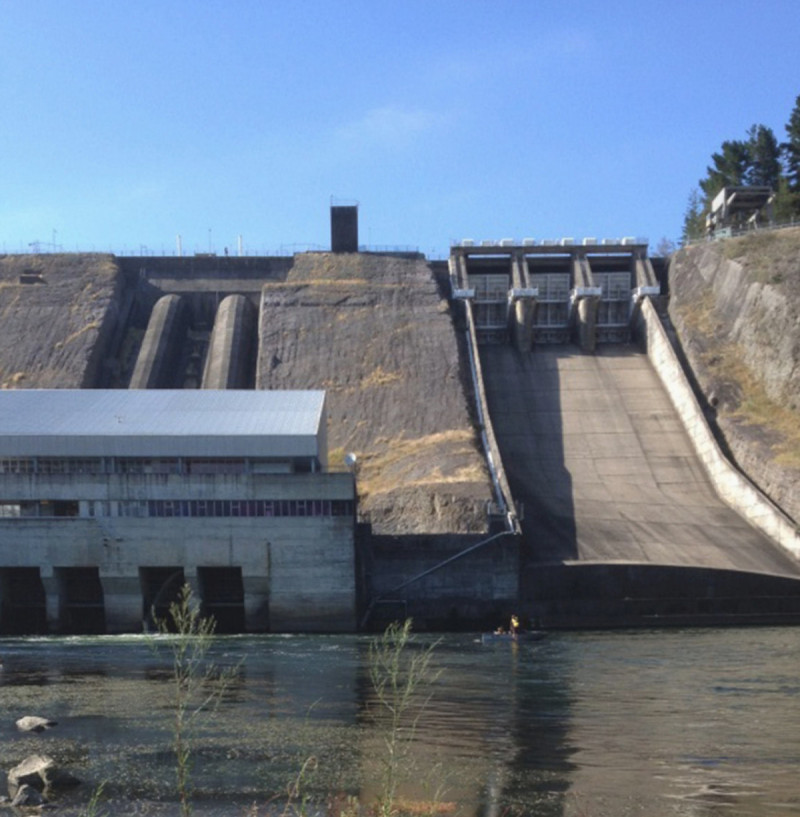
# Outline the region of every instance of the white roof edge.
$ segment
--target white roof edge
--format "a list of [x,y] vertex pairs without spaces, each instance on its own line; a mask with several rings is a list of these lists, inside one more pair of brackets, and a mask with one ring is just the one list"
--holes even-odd
[[310,456],[316,453],[325,422],[325,392],[321,390],[274,391],[254,390],[10,390],[0,391],[0,456]]

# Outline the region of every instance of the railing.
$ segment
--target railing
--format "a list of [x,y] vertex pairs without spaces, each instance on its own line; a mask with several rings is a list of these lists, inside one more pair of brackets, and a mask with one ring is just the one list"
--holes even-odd
[[738,226],[718,229],[712,235],[705,235],[699,238],[691,239],[682,242],[681,246],[690,246],[724,239],[725,238],[738,237],[749,234],[759,232],[766,232],[796,227],[800,227],[800,219],[791,219],[790,221],[775,223]]
[[[109,254],[120,257],[203,257],[207,258],[266,257],[290,257],[296,254],[308,252],[330,252],[330,246],[312,243],[287,243],[276,246],[256,245],[246,245],[239,248],[235,245],[224,247],[220,253],[214,248],[196,246],[168,249],[163,243],[157,247],[143,244],[125,245],[118,247],[93,244],[88,246],[70,248],[60,244],[36,242],[20,242],[18,246],[13,246],[3,241],[0,254],[25,255],[84,254]],[[410,255],[423,254],[427,260],[445,260],[449,253],[433,246],[428,252],[421,251],[417,245],[374,245],[359,245],[359,252],[368,253]]]

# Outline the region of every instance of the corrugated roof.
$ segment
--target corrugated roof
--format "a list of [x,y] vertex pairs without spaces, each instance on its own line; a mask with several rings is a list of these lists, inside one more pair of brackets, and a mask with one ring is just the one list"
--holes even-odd
[[314,456],[317,452],[317,440],[324,418],[325,393],[320,391],[198,390],[4,390],[0,391],[0,456]]

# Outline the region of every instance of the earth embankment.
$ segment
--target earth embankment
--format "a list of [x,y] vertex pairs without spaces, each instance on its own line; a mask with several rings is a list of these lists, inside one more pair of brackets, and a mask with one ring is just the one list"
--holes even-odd
[[267,283],[262,290],[257,389],[325,389],[328,394],[328,443],[333,466],[342,462],[346,452],[356,453],[360,515],[378,534],[473,533],[486,530],[486,504],[493,496],[467,394],[468,382],[447,302],[439,293],[430,268],[424,259],[365,254],[310,253],[297,256],[285,283]]
[[115,327],[123,279],[116,262],[111,255],[87,254],[0,255],[0,388],[89,388],[96,386],[108,335]]
[[752,233],[744,236],[682,248],[670,261],[669,274],[671,295],[669,313],[679,344],[692,370],[698,393],[714,429],[738,466],[791,518],[800,522],[800,228]]

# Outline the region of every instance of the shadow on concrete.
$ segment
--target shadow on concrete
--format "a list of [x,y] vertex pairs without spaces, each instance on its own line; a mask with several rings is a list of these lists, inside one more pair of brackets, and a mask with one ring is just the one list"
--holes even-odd
[[523,574],[527,565],[537,562],[560,562],[577,559],[578,553],[572,478],[565,461],[561,383],[558,362],[560,356],[573,354],[570,350],[559,346],[559,354],[541,353],[522,354],[505,345],[482,346],[480,353],[489,410],[502,459],[513,496],[522,515],[523,546],[521,555]]
[[549,626],[578,627],[705,623],[772,623],[797,621],[800,614],[800,564],[740,517],[717,496],[663,387],[646,356],[634,346],[620,344],[601,347],[594,356],[569,346],[543,346],[524,356],[508,346],[484,346],[480,351],[489,410],[511,491],[524,510],[520,576],[520,614]]

